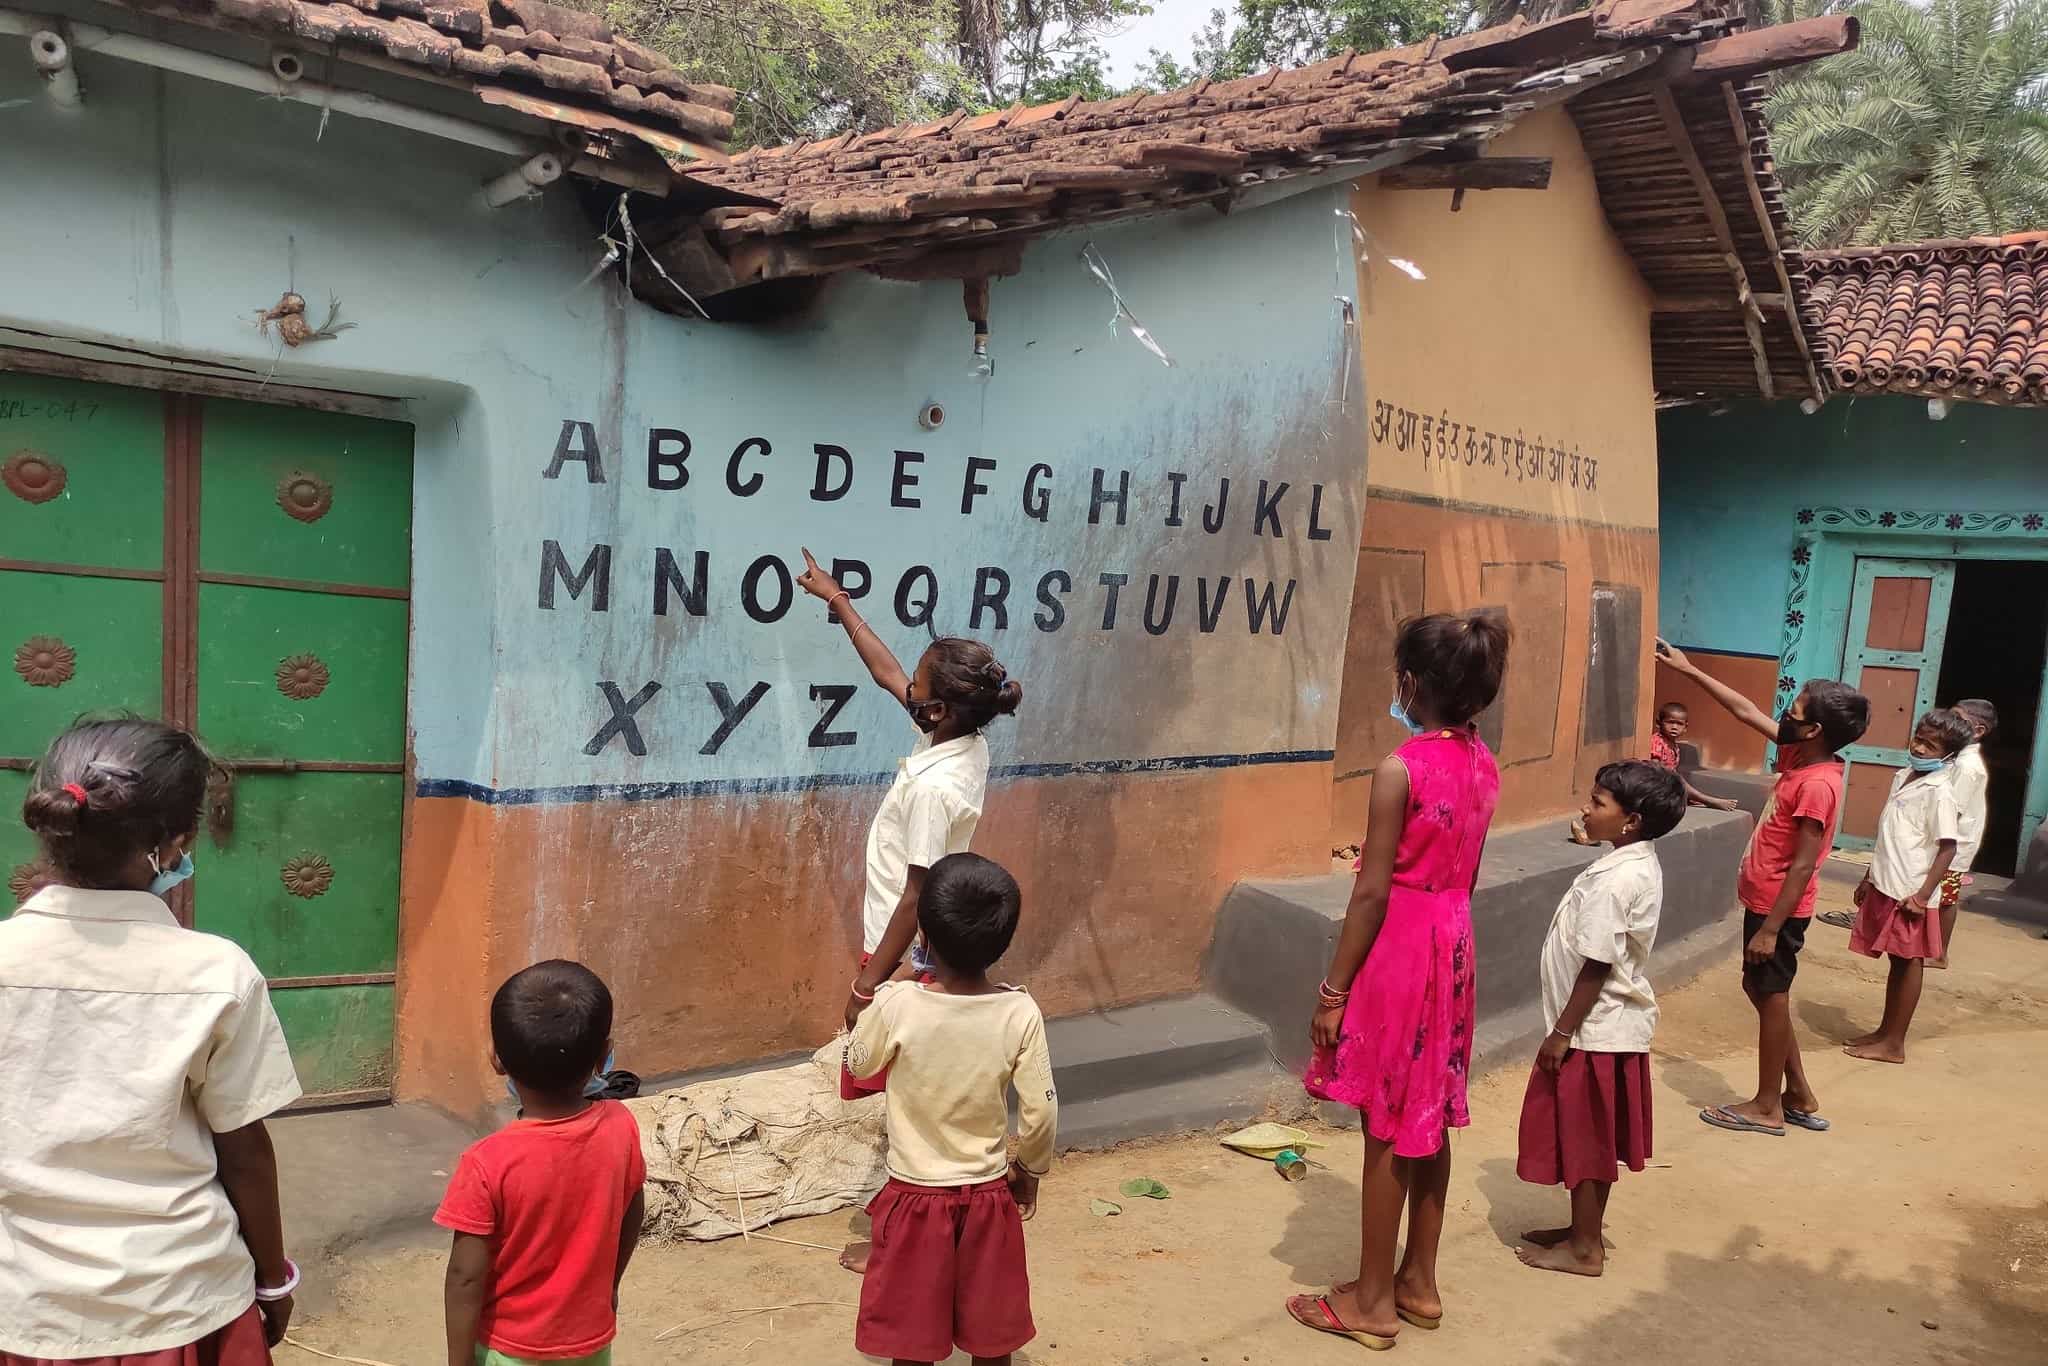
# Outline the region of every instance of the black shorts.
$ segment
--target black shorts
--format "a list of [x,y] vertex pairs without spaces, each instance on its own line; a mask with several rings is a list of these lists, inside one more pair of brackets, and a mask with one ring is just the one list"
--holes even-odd
[[[1781,994],[1789,991],[1798,969],[1798,958],[1802,948],[1809,920],[1805,918],[1788,918],[1779,929],[1775,951],[1769,959],[1756,963],[1744,960],[1742,972],[1744,985],[1747,990],[1760,995]],[[1743,924],[1743,944],[1744,950],[1769,917],[1745,908]]]

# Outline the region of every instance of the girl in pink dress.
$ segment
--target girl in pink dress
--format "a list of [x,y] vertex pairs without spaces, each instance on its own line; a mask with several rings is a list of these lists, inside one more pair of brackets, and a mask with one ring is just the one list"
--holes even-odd
[[[1365,1134],[1359,1277],[1320,1296],[1296,1296],[1286,1306],[1298,1323],[1378,1349],[1392,1347],[1401,1322],[1432,1330],[1443,1320],[1435,1266],[1450,1172],[1448,1130],[1468,1124],[1466,1087],[1476,1009],[1470,898],[1499,789],[1498,770],[1473,722],[1499,692],[1510,637],[1504,621],[1489,613],[1425,616],[1403,624],[1395,648],[1395,699],[1389,713],[1415,735],[1375,770],[1361,867],[1311,1027],[1316,1049],[1304,1080],[1310,1095],[1359,1108]],[[1394,1254],[1404,1204],[1410,1217],[1407,1250],[1397,1270]]]

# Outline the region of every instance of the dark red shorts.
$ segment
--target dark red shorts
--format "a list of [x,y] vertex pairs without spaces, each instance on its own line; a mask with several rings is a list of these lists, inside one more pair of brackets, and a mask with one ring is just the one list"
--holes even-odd
[[269,1366],[272,1361],[259,1308],[255,1304],[229,1324],[188,1345],[154,1351],[80,1359],[58,1360],[15,1355],[0,1350],[0,1366]]
[[857,1351],[872,1356],[922,1362],[942,1362],[957,1348],[971,1356],[1001,1357],[1028,1345],[1034,1336],[1022,1219],[1014,1198],[1002,1179],[966,1187],[926,1188],[891,1179],[867,1207],[872,1220],[872,1251],[863,1282],[855,1341]]
[[1574,1051],[1568,1051],[1559,1074],[1532,1068],[1520,1118],[1517,1172],[1523,1181],[1572,1187],[1586,1181],[1615,1183],[1621,1163],[1641,1172],[1652,1151],[1652,1097],[1648,1054]]

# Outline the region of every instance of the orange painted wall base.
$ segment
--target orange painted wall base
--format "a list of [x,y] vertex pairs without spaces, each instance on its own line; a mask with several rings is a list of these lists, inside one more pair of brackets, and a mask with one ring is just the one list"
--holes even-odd
[[[815,1048],[838,1029],[859,952],[858,903],[865,832],[882,790],[862,786],[758,797],[498,806],[445,797],[415,799],[407,855],[398,1000],[399,1098],[429,1101],[464,1117],[481,1117],[501,1094],[489,1064],[488,998],[505,976],[535,961],[560,956],[583,960],[608,981],[616,1000],[618,1065],[651,1077]],[[1241,878],[1327,872],[1331,764],[1301,762],[1179,772],[1016,779],[993,786],[974,848],[1014,871],[1024,889],[1023,924],[997,975],[1028,986],[1050,1016],[1191,991],[1226,891]]]

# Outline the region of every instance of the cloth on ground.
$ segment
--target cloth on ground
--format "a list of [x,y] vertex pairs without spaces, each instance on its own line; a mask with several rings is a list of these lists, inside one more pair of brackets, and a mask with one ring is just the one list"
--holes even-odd
[[864,1205],[887,1181],[884,1102],[879,1096],[848,1102],[840,1098],[839,1077],[845,1042],[835,1037],[805,1062],[701,1083],[624,1102],[639,1122],[648,1178],[645,1190],[647,1235],[656,1239],[713,1241],[759,1230],[779,1221]]

